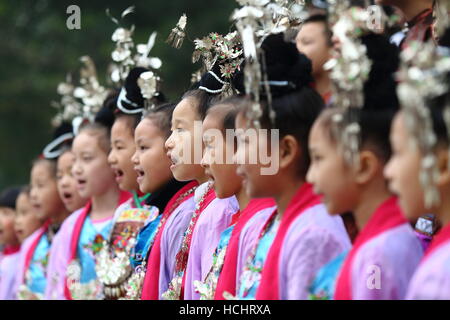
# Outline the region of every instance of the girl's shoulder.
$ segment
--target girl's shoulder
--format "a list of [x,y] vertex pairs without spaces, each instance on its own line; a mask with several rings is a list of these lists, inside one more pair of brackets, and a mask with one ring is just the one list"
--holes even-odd
[[387,277],[387,273],[394,274],[412,275],[419,263],[423,255],[423,249],[421,244],[413,229],[407,222],[382,233],[368,241],[360,247],[354,258],[354,262],[353,267],[363,273],[371,265],[383,266]]
[[327,237],[333,236],[350,245],[350,241],[342,219],[340,215],[332,215],[328,213],[325,205],[321,204],[318,204],[309,208],[304,211],[294,220],[289,228],[288,233],[286,238],[299,237],[305,237],[304,234],[306,233],[313,237],[320,239]]
[[57,234],[65,234],[74,228],[76,222],[83,213],[84,211],[84,207],[75,211],[66,218],[63,222]]
[[409,255],[413,253],[422,256],[423,252],[423,248],[418,237],[409,223],[403,223],[376,236],[363,245],[360,250],[367,251],[367,252],[372,251],[382,253],[386,258],[390,258],[397,261],[402,254]]
[[44,230],[44,226],[41,226],[36,230],[29,236],[25,239],[21,245],[20,253],[29,251],[28,250],[31,246],[43,232]]

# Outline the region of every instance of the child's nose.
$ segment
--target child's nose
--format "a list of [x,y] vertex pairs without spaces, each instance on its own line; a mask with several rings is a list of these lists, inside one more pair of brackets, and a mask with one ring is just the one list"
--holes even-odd
[[134,165],[138,165],[139,163],[139,158],[137,154],[137,149],[136,151],[132,156],[131,160]]
[[169,150],[173,148],[173,144],[172,133],[167,140],[166,140],[164,145],[166,150]]
[[110,151],[110,152],[107,159],[109,165],[112,165],[117,163],[117,157],[116,159],[115,155],[113,151]]

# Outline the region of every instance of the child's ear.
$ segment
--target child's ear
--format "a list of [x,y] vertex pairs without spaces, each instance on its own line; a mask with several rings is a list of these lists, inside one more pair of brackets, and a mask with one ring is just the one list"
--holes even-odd
[[437,153],[437,165],[439,173],[438,186],[442,187],[446,185],[450,187],[450,177],[449,156],[449,151],[447,147],[439,147]]
[[297,161],[298,157],[298,154],[300,151],[299,145],[297,141],[294,137],[290,135],[286,135],[281,139],[279,141],[279,148],[280,168],[285,168],[289,166],[295,161]]
[[381,169],[382,173],[382,165],[380,161],[376,155],[372,151],[364,150],[359,153],[359,164],[358,168],[355,168],[355,175],[356,183],[361,184],[365,184],[371,180]]

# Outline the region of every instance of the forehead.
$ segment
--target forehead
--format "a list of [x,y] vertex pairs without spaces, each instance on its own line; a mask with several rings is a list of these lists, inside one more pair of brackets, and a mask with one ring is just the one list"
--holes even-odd
[[297,39],[305,36],[311,36],[312,34],[316,35],[318,33],[325,31],[325,25],[323,22],[317,21],[315,22],[309,22],[301,26],[301,27],[297,35]]
[[172,121],[172,123],[179,122],[190,122],[194,121],[197,117],[196,99],[192,97],[190,97],[182,100],[175,108],[173,112]]
[[408,143],[407,139],[409,139],[410,138],[408,130],[406,129],[405,120],[405,116],[403,112],[399,112],[395,115],[391,128],[391,137],[394,143],[398,142],[399,143]]
[[208,114],[205,118],[202,124],[202,127],[204,131],[210,129],[222,129],[222,125],[221,120],[223,119],[223,115],[221,113],[217,112],[216,112],[212,114]]
[[73,162],[75,157],[72,151],[66,151],[58,158],[57,165],[58,167],[67,165],[72,163]]
[[114,141],[114,139],[123,138],[132,138],[134,130],[133,129],[133,123],[134,119],[132,117],[126,116],[119,116],[115,121],[111,129],[111,136]]
[[92,151],[100,149],[99,145],[99,141],[100,137],[103,133],[102,134],[99,130],[95,130],[87,129],[86,130],[79,133],[75,138],[73,142],[72,150],[74,153],[86,151]]
[[43,161],[39,161],[33,165],[31,172],[31,175],[37,177],[44,176],[46,177],[50,175],[51,163],[50,163],[46,160],[41,160]]
[[331,141],[329,136],[327,132],[328,128],[325,128],[323,124],[324,123],[319,120],[315,121],[311,129],[309,139],[309,143],[310,149],[323,149],[323,148],[336,150],[336,145]]
[[21,193],[20,193],[17,199],[17,203],[20,207],[20,205],[25,205],[29,203],[29,195],[27,193],[23,192]]
[[145,139],[158,137],[162,137],[163,135],[162,133],[153,120],[146,118],[144,118],[139,124],[136,129],[135,132],[135,140],[138,141]]

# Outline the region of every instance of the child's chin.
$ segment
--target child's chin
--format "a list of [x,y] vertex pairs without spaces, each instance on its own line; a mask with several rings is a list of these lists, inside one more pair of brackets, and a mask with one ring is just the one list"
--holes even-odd
[[181,168],[176,168],[175,170],[171,170],[174,178],[179,181],[187,181],[192,180],[192,177],[187,173],[183,170],[178,170]]

